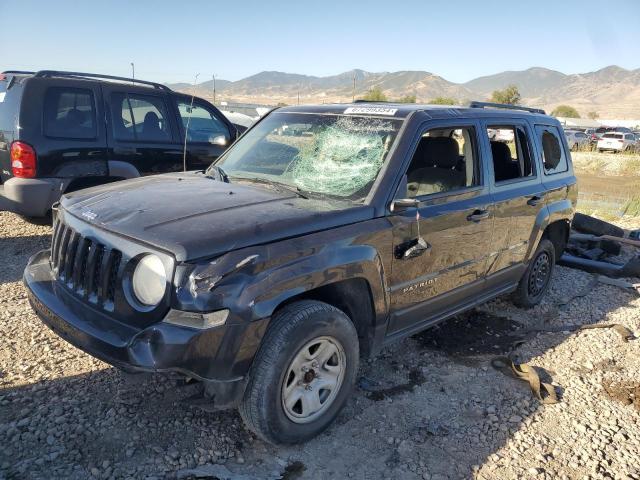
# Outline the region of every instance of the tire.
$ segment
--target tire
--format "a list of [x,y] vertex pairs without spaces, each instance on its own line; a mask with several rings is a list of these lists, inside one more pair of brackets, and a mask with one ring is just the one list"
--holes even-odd
[[540,303],[549,286],[556,260],[554,244],[548,238],[543,238],[540,242],[524,274],[521,279],[517,288],[513,295],[513,302],[516,306],[527,309],[531,308]]
[[575,230],[600,236],[603,235],[609,235],[619,237],[624,237],[624,230],[617,226],[590,216],[579,213],[575,213],[573,219],[572,226]]
[[[239,411],[247,427],[263,440],[275,444],[295,444],[309,440],[325,430],[333,421],[344,406],[349,397],[356,379],[359,360],[359,349],[357,332],[352,322],[341,310],[320,301],[303,300],[286,306],[274,316],[251,368],[248,384]],[[310,363],[316,354],[319,358],[325,355],[317,352],[336,350],[327,360],[320,360],[321,365]],[[322,383],[326,384],[337,378],[334,390],[318,388]],[[320,400],[317,404],[302,397]],[[315,350],[316,342],[324,342]],[[284,404],[288,394],[290,401]]]

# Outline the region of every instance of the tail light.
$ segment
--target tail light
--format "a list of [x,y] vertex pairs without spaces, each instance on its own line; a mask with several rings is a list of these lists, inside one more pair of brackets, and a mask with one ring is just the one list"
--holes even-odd
[[35,150],[29,145],[23,142],[17,141],[12,143],[10,153],[12,172],[15,177],[26,178],[33,178],[36,174],[36,158],[37,158]]

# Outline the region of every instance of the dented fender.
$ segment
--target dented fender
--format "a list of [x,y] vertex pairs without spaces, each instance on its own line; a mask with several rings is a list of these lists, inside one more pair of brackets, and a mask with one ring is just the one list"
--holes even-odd
[[279,305],[293,297],[323,286],[349,279],[361,278],[367,281],[371,294],[376,322],[386,319],[389,301],[384,272],[392,259],[382,258],[379,252],[384,251],[391,242],[387,219],[381,218],[266,245],[244,248],[195,265],[183,264],[177,271],[176,309],[205,312],[226,308],[232,312],[236,321],[249,322],[270,317]]

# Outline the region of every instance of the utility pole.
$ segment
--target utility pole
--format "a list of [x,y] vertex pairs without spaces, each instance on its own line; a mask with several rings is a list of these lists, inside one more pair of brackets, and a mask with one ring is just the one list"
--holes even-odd
[[216,83],[215,74],[212,75],[213,85],[213,103],[215,106],[216,92]]
[[356,82],[356,75],[354,71],[353,77],[353,81],[352,98],[352,102],[355,102],[355,98]]
[[132,79],[135,79],[135,67],[133,62],[130,62],[131,67],[132,71]]

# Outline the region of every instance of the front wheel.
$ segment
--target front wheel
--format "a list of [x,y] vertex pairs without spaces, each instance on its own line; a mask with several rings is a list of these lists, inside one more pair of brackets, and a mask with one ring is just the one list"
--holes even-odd
[[550,240],[543,238],[540,243],[519,283],[517,290],[513,293],[513,301],[515,305],[524,308],[531,308],[540,303],[549,286],[555,264],[555,249],[554,245]]
[[274,316],[252,367],[249,380],[240,409],[240,413],[246,425],[263,440],[277,444],[291,444],[303,442],[317,435],[329,426],[344,406],[354,385],[358,369],[359,353],[357,332],[352,322],[343,312],[332,306],[319,301],[300,301],[286,306]]

